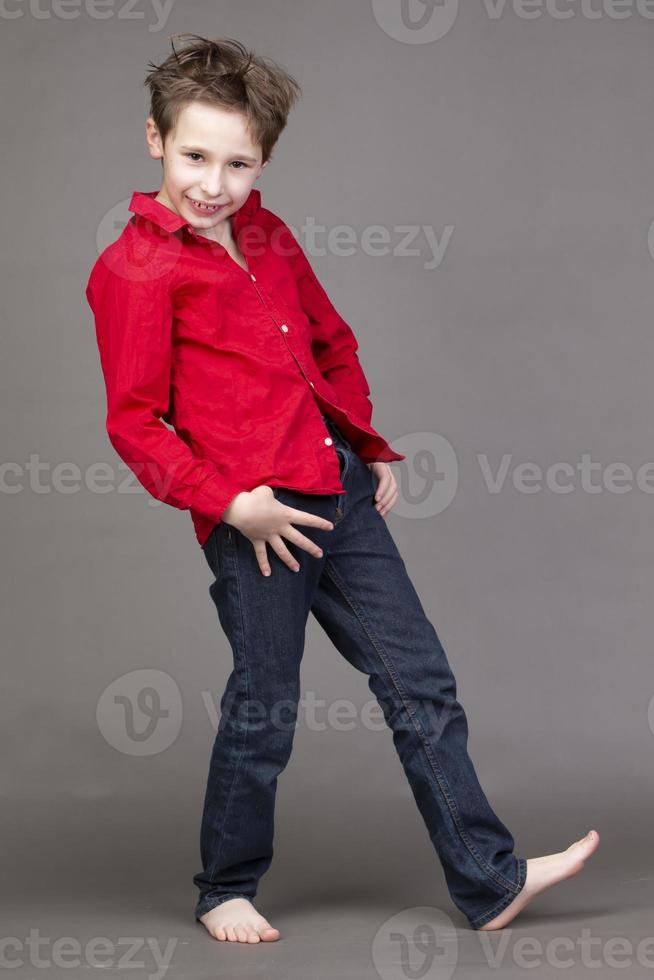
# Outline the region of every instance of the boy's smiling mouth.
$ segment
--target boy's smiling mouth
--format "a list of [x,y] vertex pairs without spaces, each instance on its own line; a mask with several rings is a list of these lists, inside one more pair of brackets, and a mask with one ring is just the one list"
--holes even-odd
[[196,210],[203,213],[210,214],[216,213],[223,205],[210,205],[196,199],[194,199],[187,195],[185,195],[186,199],[194,208]]

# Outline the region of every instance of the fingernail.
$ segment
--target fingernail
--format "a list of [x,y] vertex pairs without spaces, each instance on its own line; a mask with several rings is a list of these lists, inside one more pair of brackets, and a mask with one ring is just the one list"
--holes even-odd
[[263,574],[265,575],[263,576],[270,576],[271,573],[270,570],[265,570]]

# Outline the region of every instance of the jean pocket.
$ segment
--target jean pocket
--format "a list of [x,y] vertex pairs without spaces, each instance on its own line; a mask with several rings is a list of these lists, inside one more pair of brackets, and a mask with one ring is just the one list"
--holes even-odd
[[348,450],[343,447],[337,445],[336,450],[339,459],[340,469],[340,479],[342,484],[348,473],[350,465],[350,460],[349,458],[350,454]]
[[203,552],[211,570],[216,580],[219,580],[221,575],[221,568],[220,545],[219,538],[224,531],[225,526],[224,522],[215,525],[203,548]]

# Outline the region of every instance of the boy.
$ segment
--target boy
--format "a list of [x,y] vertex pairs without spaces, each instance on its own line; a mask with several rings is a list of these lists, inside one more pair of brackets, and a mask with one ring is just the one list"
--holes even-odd
[[[358,669],[368,674],[444,872],[452,899],[475,929],[501,929],[540,890],[579,871],[599,841],[595,831],[560,853],[527,861],[513,854],[513,837],[488,804],[466,749],[467,721],[456,695],[456,683],[438,636],[427,618],[384,519],[399,495],[389,462],[403,459],[371,425],[372,407],[353,332],[331,304],[297,241],[280,218],[264,207],[255,188],[301,89],[281,67],[248,51],[235,41],[184,35],[190,42],[148,74],[152,102],[145,135],[151,157],[162,160],[163,178],[159,192],[134,192],[129,206],[134,215],[118,239],[100,254],[85,290],[93,312],[107,396],[107,431],[113,446],[155,498],[191,512],[197,538],[215,578],[209,589],[233,652],[234,666],[221,702],[221,717],[211,759],[201,829],[202,870],[193,878],[200,891],[194,915],[216,939],[243,942],[275,941],[280,935],[252,904],[259,880],[271,863],[276,785],[290,755],[300,689],[299,674],[306,620],[311,610],[339,651]],[[275,709],[285,708],[281,726]]]

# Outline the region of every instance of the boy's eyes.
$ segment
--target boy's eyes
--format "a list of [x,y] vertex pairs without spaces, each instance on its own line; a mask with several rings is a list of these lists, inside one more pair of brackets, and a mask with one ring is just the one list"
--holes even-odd
[[[202,159],[202,154],[195,152],[191,151],[184,154],[189,158],[199,158]],[[241,169],[241,167],[245,167],[249,166],[243,161],[233,161],[233,163],[237,163],[241,165],[236,169]],[[193,162],[197,161],[194,159]]]

